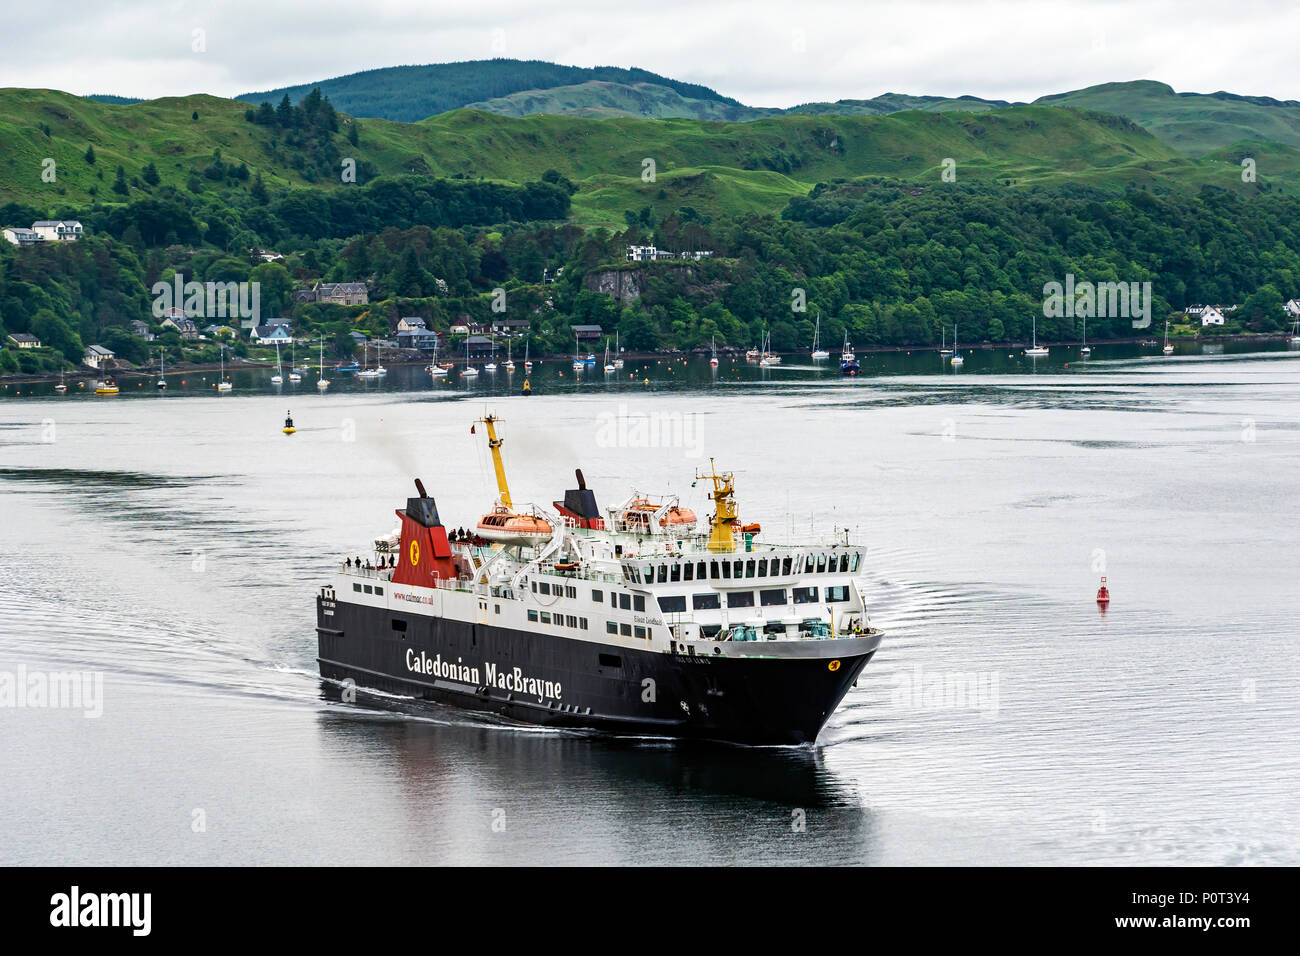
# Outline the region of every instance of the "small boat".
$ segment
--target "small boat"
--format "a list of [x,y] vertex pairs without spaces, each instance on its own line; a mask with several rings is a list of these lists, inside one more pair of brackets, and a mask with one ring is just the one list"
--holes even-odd
[[1083,318],[1082,331],[1082,345],[1079,353],[1083,356],[1089,356],[1092,350],[1088,347],[1086,340],[1086,314]]
[[759,348],[751,348],[746,351],[745,356],[746,362],[751,363],[757,363],[761,360],[762,352]]
[[348,362],[342,362],[335,366],[334,371],[338,373],[357,373],[361,371],[361,366],[353,360]]
[[846,376],[855,376],[859,374],[861,370],[860,365],[849,343],[847,331],[846,329],[842,352],[840,358],[840,374]]
[[619,344],[618,330],[616,330],[615,350],[614,348],[615,356],[613,363],[616,369],[621,370],[624,366],[624,361],[622,358],[622,350]]
[[329,387],[330,381],[324,378],[324,372],[325,368],[323,364],[323,333],[320,339],[320,376],[316,384],[318,389],[323,390]]
[[951,366],[958,368],[964,366],[964,357],[956,352],[957,346],[957,341],[958,323],[954,322],[954,331],[953,354],[949,361]]
[[476,378],[479,374],[479,370],[470,364],[469,347],[469,337],[467,336],[465,341],[466,355],[465,361],[466,363],[465,367],[461,372],[462,378]]
[[615,373],[617,370],[609,358],[609,346],[607,341],[606,345],[604,358],[603,371],[607,374]]
[[283,383],[283,380],[279,347],[278,341],[276,347],[277,358],[276,361],[276,372],[270,379],[271,384],[275,385],[279,385]]
[[575,351],[572,362],[572,368],[576,371],[580,371],[586,368],[586,361],[579,355],[577,334],[575,331]]
[[94,390],[95,394],[102,395],[114,395],[119,393],[119,389],[114,381],[106,377],[97,382]]
[[1288,343],[1294,345],[1300,345],[1300,317],[1297,317],[1293,323],[1293,327],[1291,335],[1288,340]]
[[379,373],[376,369],[370,368],[368,362],[368,342],[363,342],[363,361],[361,369],[356,373],[359,378],[370,379],[378,377]]
[[1168,342],[1168,331],[1169,323],[1166,319],[1165,328],[1164,345],[1163,343],[1162,352],[1166,355],[1172,354],[1174,351],[1174,346]]
[[497,366],[495,362],[491,360],[491,356],[495,356],[495,337],[493,334],[490,338],[490,357],[488,362],[483,366],[483,370],[490,373],[497,371]]
[[219,380],[215,387],[219,393],[232,391],[233,387],[232,383],[228,380],[224,373],[224,345],[220,345],[221,365],[221,371]]
[[293,435],[296,431],[291,414],[288,411],[286,417],[282,431],[287,435]]
[[60,383],[55,386],[56,393],[61,394],[67,393],[67,386],[65,380],[65,373],[63,369],[61,369],[60,376]]
[[296,366],[295,349],[294,343],[291,342],[291,371],[288,377],[290,383],[296,383],[301,381],[300,369]]
[[954,350],[946,345],[946,326],[941,329],[941,347],[939,351],[941,355],[948,355],[952,354]]
[[167,383],[165,377],[165,350],[160,349],[160,370],[159,377],[154,386],[161,391],[167,389]]
[[491,512],[481,517],[475,530],[478,535],[486,540],[509,545],[535,546],[550,540],[554,533],[553,525],[540,515],[519,513],[502,504],[498,504]]
[[513,372],[516,367],[511,358],[511,344],[508,338],[507,343],[507,359],[503,366],[504,369],[508,372]]
[[715,339],[711,338],[711,355],[709,363],[711,368],[716,368],[719,366],[719,362],[716,351],[716,343]]
[[526,341],[526,351],[524,365],[525,372],[531,372],[533,369],[533,364],[529,359],[529,349],[530,341]]
[[773,353],[770,347],[770,331],[764,334],[763,350],[759,362],[760,367],[768,367],[774,365],[780,364],[781,360],[780,356]]
[[1032,333],[1032,343],[1030,348],[1025,350],[1025,354],[1031,356],[1045,356],[1050,353],[1048,348],[1038,346],[1036,340],[1036,314],[1033,318]]
[[816,323],[813,346],[811,354],[811,358],[815,361],[822,361],[829,358],[829,351],[820,347],[820,315],[818,311],[816,319]]

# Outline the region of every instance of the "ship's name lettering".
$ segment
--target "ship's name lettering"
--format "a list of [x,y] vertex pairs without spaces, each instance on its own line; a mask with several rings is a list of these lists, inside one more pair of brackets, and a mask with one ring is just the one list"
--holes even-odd
[[504,690],[536,697],[540,702],[548,698],[557,701],[562,698],[562,683],[526,676],[520,668],[501,669],[494,663],[483,664],[481,673],[479,667],[465,664],[459,657],[455,662],[443,660],[440,653],[431,658],[423,651],[417,653],[408,647],[405,657],[405,665],[410,672],[476,686],[485,685]]

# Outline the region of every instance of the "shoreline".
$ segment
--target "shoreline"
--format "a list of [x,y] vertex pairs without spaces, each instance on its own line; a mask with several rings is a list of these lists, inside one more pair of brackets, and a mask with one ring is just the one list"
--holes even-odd
[[[1169,342],[1233,342],[1286,343],[1290,337],[1289,332],[1255,334],[1245,333],[1217,336],[1173,336]],[[625,361],[710,355],[707,346],[688,350],[665,350],[650,352],[625,351],[621,355]],[[857,355],[940,351],[939,343],[893,346],[880,345],[853,347]],[[0,385],[32,385],[57,382],[60,376],[52,373],[31,374],[11,373],[0,376]],[[960,351],[1022,350],[1030,347],[1030,343],[1005,341],[962,344]],[[220,364],[180,362],[166,369],[167,374],[201,373],[220,370]],[[112,377],[124,380],[157,375],[156,366],[112,369]],[[70,382],[98,380],[104,374],[99,370],[80,365],[76,370],[65,373],[65,380]],[[1145,336],[1091,340],[1091,346],[1138,345],[1153,338]],[[273,369],[270,361],[246,360],[226,362],[226,370]],[[398,367],[430,364],[431,355],[388,360],[387,366]],[[1068,348],[1082,345],[1081,340],[1061,340],[1038,343],[1049,348]],[[728,346],[717,349],[719,355],[743,357],[748,346]],[[535,364],[571,360],[571,355],[556,353],[532,359]],[[774,355],[789,356],[805,354],[809,349],[773,350]],[[465,360],[441,358],[457,367],[467,364]],[[488,359],[480,359],[468,364],[481,364]],[[333,370],[338,360],[326,369]],[[306,367],[314,369],[315,364],[307,363]]]

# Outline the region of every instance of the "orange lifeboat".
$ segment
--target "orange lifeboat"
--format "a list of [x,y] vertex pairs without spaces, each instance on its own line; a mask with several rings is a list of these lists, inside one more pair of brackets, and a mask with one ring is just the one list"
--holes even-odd
[[[645,498],[636,498],[625,507],[623,520],[628,530],[648,530],[654,515],[662,508],[662,504],[656,504]],[[667,530],[676,530],[694,526],[698,520],[696,514],[690,509],[672,505],[665,512],[658,522],[660,528]]]
[[534,546],[548,540],[552,537],[554,530],[550,523],[537,515],[519,514],[498,505],[491,513],[482,516],[476,527],[478,535],[490,541],[512,545],[525,545]]

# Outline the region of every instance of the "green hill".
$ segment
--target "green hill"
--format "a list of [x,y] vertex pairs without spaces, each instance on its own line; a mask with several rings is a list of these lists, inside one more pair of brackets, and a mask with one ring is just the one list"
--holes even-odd
[[355,116],[412,122],[480,102],[499,99],[521,93],[600,82],[630,85],[647,84],[664,88],[684,98],[742,107],[738,102],[703,86],[672,80],[644,70],[609,67],[581,68],[540,61],[503,59],[382,68],[274,90],[242,94],[236,99],[255,104],[266,101],[277,103],[286,93],[295,103],[317,86],[340,110]]
[[[554,169],[577,185],[572,214],[580,224],[622,224],[625,211],[650,207],[657,215],[687,205],[708,216],[778,212],[791,197],[805,194],[818,182],[870,177],[937,185],[944,159],[953,158],[960,181],[994,181],[1019,186],[1072,184],[1115,192],[1136,184],[1191,191],[1209,183],[1241,191],[1266,189],[1300,166],[1294,149],[1260,146],[1259,184],[1243,184],[1228,154],[1191,161],[1139,127],[1112,115],[1046,106],[1022,106],[977,112],[908,110],[877,116],[787,114],[743,122],[709,122],[692,119],[595,119],[565,115],[506,116],[462,109],[414,123],[337,116],[336,131],[315,138],[250,121],[248,104],[204,95],[113,105],[51,91],[0,89],[0,133],[11,161],[0,165],[0,202],[22,203],[49,216],[69,215],[91,201],[111,204],[147,197],[156,186],[149,179],[211,197],[250,190],[259,176],[268,187],[345,188],[338,177],[340,158],[355,159],[360,181],[403,174],[524,184]],[[46,158],[55,160],[56,180],[48,183],[40,175]],[[113,188],[117,166],[125,171],[126,194]],[[654,162],[654,181],[643,179],[647,158]]]
[[721,99],[706,99],[684,96],[673,88],[656,83],[618,83],[593,79],[584,83],[523,91],[504,96],[467,104],[466,108],[517,117],[536,114],[565,115],[599,119],[618,117],[657,118],[690,118],[719,121],[741,121],[779,114],[781,110],[766,110],[743,106],[733,101]]
[[1269,141],[1300,148],[1300,103],[1219,92],[1211,94],[1177,93],[1168,85],[1153,80],[1105,84],[1067,93],[1045,96],[1034,102],[1041,105],[1082,107],[1125,116],[1147,129],[1182,153],[1199,156],[1244,140]]

